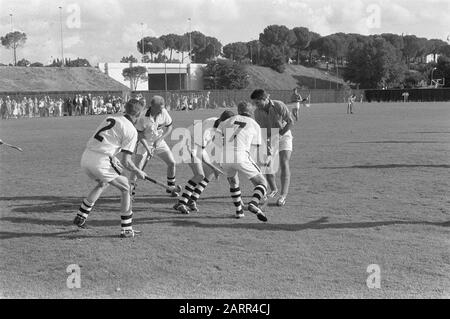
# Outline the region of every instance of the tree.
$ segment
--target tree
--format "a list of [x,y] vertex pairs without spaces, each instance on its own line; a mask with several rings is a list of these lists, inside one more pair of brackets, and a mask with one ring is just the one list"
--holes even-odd
[[[195,63],[201,63],[200,59],[201,57],[201,52],[205,49],[206,45],[206,36],[202,33],[198,31],[192,31],[190,35],[191,52],[194,64]],[[189,41],[189,33],[185,33],[188,40]]]
[[138,61],[139,60],[132,55],[128,56],[130,57],[122,57],[122,60],[121,58],[120,63],[137,63]]
[[443,49],[447,46],[448,47],[450,47],[447,43],[439,39],[433,39],[429,40],[429,47],[430,49],[428,53],[430,53],[434,55],[434,61],[436,61],[436,58],[437,54],[442,53]]
[[139,52],[143,55],[147,54],[145,53],[150,53],[151,59],[152,62],[154,53],[156,55],[160,53],[164,50],[164,45],[162,41],[158,38],[154,37],[144,37],[144,38],[140,40],[137,42],[137,46],[138,52]]
[[144,82],[148,80],[147,74],[147,70],[145,67],[141,66],[137,66],[135,67],[130,67],[123,69],[122,75],[124,76],[125,80],[130,81],[130,90],[135,91],[140,80]]
[[55,60],[54,58],[52,62],[49,66],[48,64],[47,67],[61,67],[63,65],[62,61],[58,58],[58,59]]
[[27,60],[23,58],[24,59],[22,59],[17,62],[17,66],[22,67],[26,67],[30,66],[30,62]]
[[420,48],[420,45],[419,40],[416,36],[412,35],[407,35],[403,37],[404,44],[403,55],[404,57],[408,67],[410,62],[411,58],[416,57],[417,54]]
[[291,56],[291,48],[297,40],[297,39],[293,31],[288,29],[286,26],[280,25],[270,25],[264,29],[263,33],[260,33],[259,38],[260,42],[266,47],[275,46],[279,47],[283,58],[283,63],[287,63],[287,58]]
[[358,83],[364,88],[398,87],[403,81],[406,71],[406,67],[395,53],[395,48],[388,42],[379,36],[377,37],[372,37],[365,43],[358,43],[352,44],[349,51],[347,68],[344,74],[344,79],[354,83]]
[[222,45],[219,41],[219,40],[214,37],[206,36],[206,44],[205,48],[201,53],[200,51],[199,60],[204,63],[204,62],[209,62],[207,61],[214,59],[220,55],[222,50]]
[[206,89],[243,89],[247,87],[249,83],[248,80],[248,75],[246,71],[245,66],[229,60],[221,59],[208,62],[205,68],[204,73],[204,81]]
[[438,52],[439,54],[444,55],[450,58],[450,45],[446,45],[441,47],[440,48]]
[[42,63],[38,62],[33,62],[35,63],[30,64],[30,67],[43,67],[44,65]]
[[69,59],[67,60],[66,58],[65,66],[70,67],[89,67],[91,66],[88,60],[83,58],[78,58],[74,60]]
[[311,33],[310,33],[308,28],[302,27],[297,27],[293,29],[292,30],[296,38],[296,41],[293,46],[296,49],[297,53],[297,64],[300,64],[300,52],[301,50],[305,50],[310,44],[311,40]]
[[249,48],[249,58],[252,63],[255,64],[259,65],[261,63],[260,60],[261,60],[260,57],[261,45],[259,41],[260,40],[254,40],[246,43]]
[[163,43],[164,49],[169,49],[170,51],[170,56],[169,60],[172,60],[172,56],[173,50],[177,50],[177,44],[178,38],[179,36],[175,34],[166,34],[168,35],[164,35],[159,38]]
[[273,45],[269,45],[271,46],[263,46],[261,50],[261,56],[262,64],[263,66],[267,66],[271,68],[280,73],[283,73],[285,69],[285,58],[279,46]]
[[17,65],[17,56],[16,52],[18,48],[24,45],[27,39],[27,37],[25,33],[19,31],[15,31],[13,32],[8,33],[3,37],[1,37],[1,44],[7,48],[8,49],[13,49],[14,57],[14,65]]
[[402,60],[403,56],[404,44],[404,40],[402,36],[395,34],[389,33],[386,33],[379,35],[383,38],[393,46],[396,50],[396,53]]
[[310,32],[310,36],[311,38],[310,43],[307,48],[309,59],[308,58],[309,65],[315,65],[315,61],[313,61],[313,57],[317,57],[318,56],[317,45],[318,40],[321,38],[321,35],[317,33],[313,32]]
[[444,87],[450,87],[450,57],[446,56],[439,56],[438,58],[437,65],[436,67],[445,79],[445,83]]
[[248,55],[249,49],[248,51],[248,46],[246,43],[242,42],[235,42],[226,45],[223,47],[223,51],[224,57],[225,57],[233,61],[235,61],[241,63],[241,61]]
[[184,60],[184,52],[187,52],[189,49],[189,39],[187,35],[186,34],[184,35],[178,35],[176,39],[175,40],[175,50],[180,53],[182,54],[181,60],[180,62],[181,64]]

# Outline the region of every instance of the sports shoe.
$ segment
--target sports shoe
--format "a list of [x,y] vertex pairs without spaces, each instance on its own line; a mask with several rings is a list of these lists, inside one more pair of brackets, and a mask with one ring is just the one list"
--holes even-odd
[[138,234],[141,232],[136,230],[130,229],[132,230],[122,230],[120,236],[122,238],[134,238],[136,234]]
[[181,203],[177,203],[173,208],[179,212],[183,214],[189,214],[189,210],[186,205]]
[[254,204],[252,203],[251,202],[248,206],[248,210],[253,213],[256,214],[257,217],[260,221],[267,222],[268,219],[267,218],[261,209]]
[[178,207],[183,204],[179,202],[178,201],[175,205],[174,203],[173,209],[178,211]]
[[77,225],[80,228],[85,229],[87,228],[86,223],[86,219],[80,216],[76,215],[73,221],[73,224]]
[[244,212],[242,211],[236,212],[236,215],[235,215],[237,219],[239,219],[245,217]]
[[277,201],[277,206],[284,206],[286,203],[286,197],[287,196],[283,195],[279,197]]
[[168,196],[173,197],[178,197],[180,194],[182,190],[181,186],[180,185],[176,185],[174,188],[174,191],[172,191],[166,190],[166,193],[171,194]]
[[189,200],[187,204],[187,208],[188,207],[190,211],[194,212],[198,212],[199,211],[197,206],[196,201],[190,200]]
[[248,207],[243,203],[245,202],[241,201],[241,206],[244,211],[247,211],[248,209]]
[[278,190],[276,189],[277,190],[273,190],[266,196],[269,198],[273,198],[278,194]]

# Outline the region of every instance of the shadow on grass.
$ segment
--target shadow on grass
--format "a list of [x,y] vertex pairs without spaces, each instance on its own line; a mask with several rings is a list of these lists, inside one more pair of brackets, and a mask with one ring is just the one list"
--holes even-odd
[[377,165],[357,165],[349,166],[327,167],[320,167],[320,169],[376,169],[397,168],[450,168],[450,164],[381,164]]
[[[76,212],[78,209],[83,199],[82,197],[49,196],[26,196],[24,197],[0,197],[0,201],[31,201],[31,203],[27,203],[9,204],[12,212],[19,213],[63,213]],[[165,204],[172,205],[176,202],[176,198],[167,197],[159,195],[152,195],[148,196],[139,196],[135,198],[134,203],[137,204],[146,204],[150,205],[155,204]],[[106,196],[100,198],[97,202],[94,209],[109,210],[113,212],[118,212],[120,209],[120,196]],[[147,211],[152,208],[144,208],[136,206],[132,209],[136,212]]]
[[[323,217],[307,223],[299,224],[275,224],[258,222],[254,216],[250,218],[255,218],[253,222],[249,223],[242,223],[242,219],[234,223],[205,223],[193,220],[191,219],[199,219],[203,220],[218,219],[224,220],[229,219],[234,219],[234,216],[193,216],[179,215],[170,218],[164,217],[137,218],[133,220],[133,225],[154,224],[164,223],[176,227],[192,227],[212,229],[226,228],[231,229],[259,230],[266,231],[299,231],[311,229],[321,230],[322,229],[353,229],[370,228],[383,226],[402,225],[425,225],[446,227],[450,227],[450,221],[442,222],[414,221],[386,221],[364,222],[336,223],[327,223],[329,217]],[[84,230],[74,230],[51,233],[17,233],[4,231],[0,232],[0,239],[5,239],[29,237],[53,237],[71,239],[76,239],[102,237],[118,237],[114,235],[102,235],[94,236],[90,235],[96,227],[117,227],[121,224],[119,220],[88,220],[88,229]],[[45,220],[21,217],[8,217],[1,220],[17,223],[25,223],[29,224],[74,227],[69,220]],[[79,236],[66,236],[77,232]]]
[[421,134],[450,134],[450,132],[444,131],[417,131],[415,132],[400,132],[403,134],[408,134],[412,133]]
[[387,141],[372,141],[352,142],[347,142],[350,144],[422,144],[433,143],[431,144],[438,143],[450,143],[446,141],[401,141],[389,140]]
[[326,223],[328,217],[324,217],[308,223],[300,224],[278,224],[264,223],[252,223],[226,224],[207,224],[194,221],[184,221],[182,224],[178,221],[173,222],[173,226],[209,228],[222,228],[245,229],[250,229],[272,231],[300,231],[308,229],[349,229],[370,228],[383,226],[400,225],[428,225],[446,227],[450,227],[450,221],[444,222],[411,221],[390,221],[368,222],[335,223]]

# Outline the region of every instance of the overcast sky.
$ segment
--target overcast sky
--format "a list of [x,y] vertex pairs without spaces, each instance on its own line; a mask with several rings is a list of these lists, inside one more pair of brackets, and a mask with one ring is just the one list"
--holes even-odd
[[[189,31],[188,18],[191,18],[192,31],[197,30],[209,36],[215,37],[224,45],[231,42],[256,40],[265,27],[272,24],[284,25],[290,28],[303,26],[322,35],[339,32],[367,34],[390,33],[403,34],[414,34],[422,37],[446,40],[450,33],[450,0],[77,0],[0,0],[0,35],[4,35],[11,30],[11,13],[13,20],[13,29],[26,32],[28,39],[24,48],[19,49],[18,54],[19,59],[24,57],[32,62],[39,61],[44,64],[61,55],[59,6],[62,6],[62,14],[65,56],[73,58],[78,56],[86,58],[94,65],[99,62],[119,62],[121,57],[130,55],[139,56],[135,43],[141,38],[143,29],[145,36],[159,36],[170,33],[181,34]],[[8,63],[12,61],[12,52],[0,47],[0,62]]]

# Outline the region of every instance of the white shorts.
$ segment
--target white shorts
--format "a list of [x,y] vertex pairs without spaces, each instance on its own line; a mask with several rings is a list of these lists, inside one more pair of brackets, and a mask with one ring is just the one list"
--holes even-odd
[[99,182],[105,182],[109,183],[120,175],[120,170],[114,166],[109,156],[101,153],[94,152],[89,150],[85,150],[82,156],[81,161],[81,167],[86,174],[92,179]]
[[[162,140],[154,151],[154,153],[155,155],[163,153],[171,152],[170,148],[164,140]],[[136,154],[141,155],[142,155],[145,157],[147,156],[147,152],[145,148],[140,141],[138,143],[136,151]],[[149,146],[153,145],[151,144],[153,143],[149,143]]]
[[293,137],[291,132],[290,130],[282,136],[278,135],[274,136],[271,140],[271,144],[273,155],[281,151],[292,151],[293,149]]
[[262,170],[264,174],[276,174],[280,167],[279,153],[282,151],[293,151],[293,139],[291,131],[289,131],[282,136],[277,135],[271,138],[271,146],[272,156],[265,158],[264,163],[261,163]]
[[243,174],[249,179],[261,174],[261,170],[248,153],[234,153],[234,160],[230,163],[222,163],[221,165],[228,178],[234,177],[238,171]]

